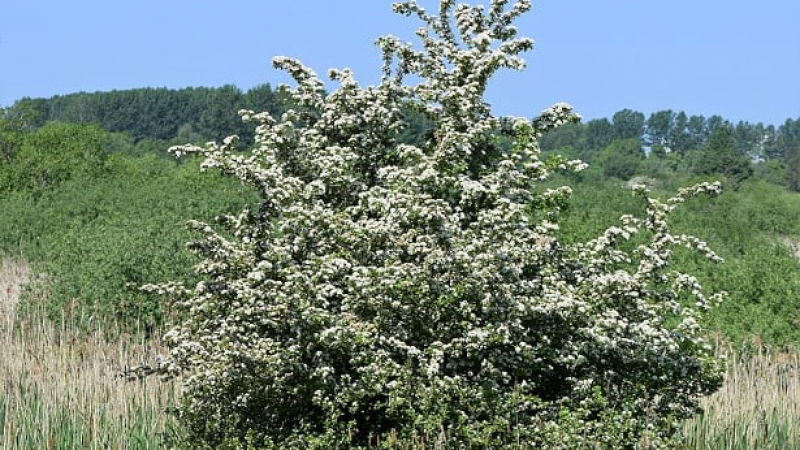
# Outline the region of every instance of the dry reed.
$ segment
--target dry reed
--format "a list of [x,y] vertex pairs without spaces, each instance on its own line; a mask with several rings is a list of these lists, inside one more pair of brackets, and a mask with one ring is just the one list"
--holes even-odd
[[20,317],[16,316],[14,307],[20,293],[20,288],[30,276],[30,269],[23,261],[0,261],[0,365],[0,379],[4,386],[0,399],[0,446],[5,449],[138,449],[165,448],[175,420],[165,411],[174,405],[179,394],[179,383],[150,379],[127,383],[118,376],[126,364],[139,362],[160,349],[157,342],[138,340],[128,335],[109,343],[100,329],[90,332],[77,332],[66,319],[59,324],[47,320],[42,312]]
[[695,450],[727,449],[756,450],[782,450],[800,448],[800,389],[799,356],[796,350],[780,352],[759,345],[753,350],[729,351],[726,380],[720,390],[702,401],[705,413],[685,423],[683,433],[686,438],[687,448]]

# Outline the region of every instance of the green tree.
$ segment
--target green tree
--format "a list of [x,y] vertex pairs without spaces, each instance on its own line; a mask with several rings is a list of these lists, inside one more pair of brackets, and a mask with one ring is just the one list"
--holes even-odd
[[59,121],[81,124],[86,124],[99,123],[98,104],[98,96],[84,92],[80,92],[66,96],[55,96],[52,108]]
[[[568,105],[556,104],[532,121],[494,118],[484,98],[486,86],[497,69],[524,67],[519,54],[533,47],[530,39],[516,37],[515,19],[532,5],[527,1],[494,0],[487,9],[444,0],[436,17],[412,1],[394,4],[396,12],[423,20],[421,51],[390,35],[378,40],[386,62],[379,86],[361,87],[348,70],[330,72],[339,87],[327,95],[315,73],[292,58],[275,58],[274,65],[291,73],[298,86],[291,93],[298,107],[277,119],[267,113],[243,112],[243,119],[257,123],[259,146],[243,156],[232,137],[206,147],[181,146],[172,151],[204,155],[203,166],[238,178],[260,193],[260,205],[220,218],[217,227],[197,221],[190,224],[201,235],[191,246],[203,259],[196,269],[203,280],[190,288],[172,282],[143,288],[173,294],[185,318],[166,335],[171,350],[161,370],[185,375],[185,402],[181,416],[197,446],[241,448],[322,449],[364,448],[371,442],[392,442],[404,449],[426,436],[443,448],[519,448],[520,440],[533,448],[602,449],[633,448],[645,439],[653,449],[671,447],[678,421],[697,412],[698,397],[719,387],[721,370],[698,324],[714,297],[705,297],[695,279],[670,267],[671,244],[695,247],[711,259],[719,259],[699,239],[671,234],[665,220],[674,206],[699,193],[716,192],[720,186],[705,184],[684,190],[666,203],[650,198],[642,186],[634,189],[646,211],[643,219],[627,215],[596,239],[574,244],[560,243],[555,222],[569,195],[569,187],[546,188],[541,184],[555,170],[581,170],[584,163],[556,158],[540,162],[537,139],[552,128],[577,120]],[[407,102],[414,102],[435,122],[435,131],[421,146],[398,142]],[[507,152],[496,152],[499,134],[514,144]]]
[[619,140],[634,139],[641,140],[643,137],[645,129],[645,117],[643,113],[628,109],[624,109],[615,113],[613,117],[614,137]]
[[706,126],[709,136],[719,129],[722,128],[732,129],[732,124],[719,115],[713,115],[706,119]]
[[50,123],[35,131],[24,135],[19,143],[19,149],[5,169],[6,175],[3,190],[45,189],[72,178],[98,175],[102,173],[105,157],[106,133],[97,125],[83,125],[60,123]]
[[49,106],[46,100],[42,99],[32,99],[28,97],[24,97],[14,103],[11,107],[7,108],[3,111],[3,116],[8,119],[14,122],[16,127],[23,131],[30,131],[43,125],[50,120],[49,115]]
[[752,175],[753,171],[749,157],[737,152],[733,127],[720,125],[712,132],[698,156],[698,160],[695,167],[695,172],[699,174],[721,174],[736,184]]
[[780,144],[779,139],[780,134],[778,130],[775,126],[770,124],[764,127],[763,133],[764,132],[761,144],[762,155],[768,160],[775,159],[785,159],[786,155],[786,148]]
[[685,148],[687,152],[691,150],[698,149],[708,137],[708,130],[706,124],[706,119],[701,115],[694,115],[689,117],[689,120],[686,127],[688,136],[687,137],[687,142]]
[[646,158],[642,163],[639,169],[641,172],[649,177],[657,179],[662,182],[669,181],[671,186],[674,180],[680,186],[680,181],[675,180],[675,176],[683,161],[680,155],[674,151],[667,152],[664,146],[657,144],[652,146]]
[[570,123],[563,126],[556,128],[542,136],[539,141],[539,145],[543,152],[550,152],[558,149],[570,147],[582,155],[586,148],[585,140],[586,126],[580,123]]
[[689,119],[685,112],[681,111],[675,115],[674,125],[670,131],[668,139],[671,145],[671,151],[675,152],[680,155],[685,154],[690,148],[690,142],[688,128]]
[[19,147],[22,136],[22,132],[17,124],[11,119],[6,117],[4,110],[0,109],[0,168],[6,169],[11,163]]
[[595,162],[601,166],[605,175],[609,177],[615,177],[623,180],[627,180],[634,176],[641,168],[645,157],[640,140],[635,138],[633,139],[615,140],[598,154]]
[[205,136],[217,136],[227,134],[238,134],[242,127],[242,124],[236,112],[241,108],[243,96],[242,92],[236,87],[232,85],[228,85],[214,90],[209,99],[209,102],[199,118],[198,125],[198,131]]
[[778,127],[777,132],[778,135],[776,139],[779,148],[776,153],[788,158],[788,156],[795,148],[800,147],[800,117],[797,120],[787,119],[783,124]]
[[746,155],[754,159],[762,157],[761,146],[764,132],[763,129],[763,124],[753,124],[743,121],[739,121],[733,129],[733,134],[737,152],[741,154]]
[[[587,122],[585,135],[586,137],[587,155],[592,155],[606,147],[614,140],[615,133],[613,124],[606,118],[596,119]],[[591,158],[586,158],[591,162]]]
[[9,169],[21,145],[24,134],[35,129],[40,120],[42,113],[36,108],[37,103],[27,99],[23,99],[10,108],[0,108],[0,172],[4,172]]
[[671,140],[670,138],[673,131],[675,119],[675,113],[671,110],[663,110],[651,114],[647,120],[646,127],[647,143],[652,146],[658,144],[670,147],[671,145]]
[[786,164],[786,181],[788,188],[795,192],[800,192],[800,145],[791,149],[787,155]]
[[278,116],[283,113],[288,105],[288,100],[284,94],[278,90],[273,90],[269,83],[250,88],[244,95],[242,101],[242,105],[245,109],[268,112],[274,116]]
[[194,126],[190,123],[185,123],[179,127],[176,134],[174,139],[179,142],[186,143],[190,143],[199,144],[207,140],[204,136],[195,131]]

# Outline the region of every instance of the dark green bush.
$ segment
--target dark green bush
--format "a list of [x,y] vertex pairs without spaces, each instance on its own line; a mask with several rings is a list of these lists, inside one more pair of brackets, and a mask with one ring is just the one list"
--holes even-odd
[[5,252],[23,255],[37,264],[38,270],[46,274],[47,289],[46,306],[54,318],[67,317],[83,325],[110,326],[115,322],[119,329],[130,329],[138,326],[150,330],[161,325],[169,308],[164,299],[140,292],[137,287],[149,280],[171,274],[176,277],[196,261],[184,246],[191,236],[183,226],[189,218],[204,217],[209,219],[221,212],[237,210],[253,198],[252,193],[237,183],[224,178],[203,176],[197,173],[198,161],[179,164],[155,156],[135,158],[115,154],[108,163],[106,176],[92,178],[82,177],[67,181],[46,191],[24,190],[10,193],[0,200],[0,207],[5,212],[0,219],[0,246]]

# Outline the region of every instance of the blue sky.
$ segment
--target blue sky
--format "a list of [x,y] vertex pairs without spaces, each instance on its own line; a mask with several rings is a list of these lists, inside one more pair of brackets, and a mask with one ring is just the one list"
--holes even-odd
[[[374,38],[390,33],[411,40],[418,21],[391,13],[391,0],[285,1],[245,0],[147,0],[127,1],[89,0],[7,0],[0,3],[0,106],[8,106],[21,97],[46,97],[81,91],[89,92],[152,86],[173,88],[235,84],[244,90],[263,83],[276,84],[290,80],[270,67],[272,55],[297,56],[322,75],[331,67],[351,67],[363,84],[374,84],[378,78],[380,61]],[[534,0],[534,8],[517,23],[521,34],[535,38],[537,48],[525,55],[529,67],[523,72],[506,72],[494,79],[487,96],[496,114],[533,117],[546,106],[562,101],[570,103],[586,118],[610,117],[624,107],[649,114],[662,109],[685,110],[688,114],[719,115],[735,122],[741,120],[778,125],[788,118],[800,118],[800,0]],[[436,10],[436,1],[419,0],[431,10]]]

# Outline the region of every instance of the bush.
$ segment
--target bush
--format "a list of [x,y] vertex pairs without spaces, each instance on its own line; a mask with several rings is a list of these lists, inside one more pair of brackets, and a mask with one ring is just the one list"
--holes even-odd
[[54,122],[45,125],[34,132],[23,134],[18,146],[0,166],[0,197],[7,191],[20,190],[45,190],[68,180],[78,178],[87,178],[101,175],[106,155],[104,148],[105,133],[97,125],[80,125]]
[[77,329],[102,324],[109,334],[116,330],[131,331],[139,327],[158,330],[169,309],[161,297],[143,294],[136,287],[155,278],[180,276],[195,260],[184,244],[192,235],[180,227],[191,217],[211,218],[223,211],[236,212],[255,197],[234,180],[204,176],[198,172],[199,161],[178,165],[155,155],[137,158],[116,154],[107,158],[104,177],[87,179],[83,177],[64,181],[49,189],[12,191],[0,199],[0,209],[6,213],[0,216],[0,251],[22,256],[36,265],[36,271],[46,274],[48,296],[25,298],[22,307],[37,310],[43,305],[53,319],[72,319]]
[[623,140],[615,140],[607,147],[600,152],[595,159],[595,162],[603,168],[603,172],[606,177],[615,177],[624,180],[628,180],[638,173],[645,159],[645,154],[642,150],[642,145],[640,139],[627,139]]
[[[299,85],[291,92],[298,107],[279,118],[243,110],[243,119],[257,123],[256,146],[246,154],[235,150],[236,137],[202,148],[189,145],[172,149],[178,154],[198,153],[206,157],[202,167],[227,173],[258,190],[261,205],[219,218],[216,227],[196,220],[191,224],[201,237],[190,245],[202,260],[195,270],[204,279],[189,289],[177,282],[145,286],[145,290],[174,294],[186,318],[166,335],[172,349],[161,370],[185,375],[185,401],[181,416],[197,446],[240,448],[403,448],[424,438],[436,448],[519,448],[520,441],[532,448],[666,448],[673,444],[678,421],[697,412],[698,397],[715,390],[721,382],[721,368],[697,323],[716,297],[706,297],[694,277],[668,267],[673,245],[692,246],[711,259],[719,259],[702,242],[688,235],[672,236],[665,220],[674,207],[697,193],[718,191],[719,185],[700,184],[663,203],[651,198],[642,186],[634,189],[646,208],[644,219],[627,215],[596,239],[566,245],[556,240],[558,213],[570,195],[569,187],[546,189],[540,185],[555,170],[582,169],[580,161],[540,160],[536,140],[545,131],[576,119],[567,105],[555,105],[533,121],[495,118],[482,97],[489,79],[498,68],[522,68],[518,54],[532,47],[530,39],[518,38],[512,21],[531,6],[528,1],[493,1],[488,10],[442,1],[439,17],[428,14],[413,1],[395,4],[395,11],[423,19],[421,52],[389,36],[378,41],[384,56],[384,75],[379,86],[361,88],[347,69],[329,73],[341,85],[327,96],[317,75],[293,59],[275,58],[274,65],[288,71]],[[404,124],[401,108],[413,102],[437,127],[420,147],[396,142]],[[514,143],[508,152],[496,148],[501,133]],[[401,83],[407,74],[419,82],[415,86]]]

